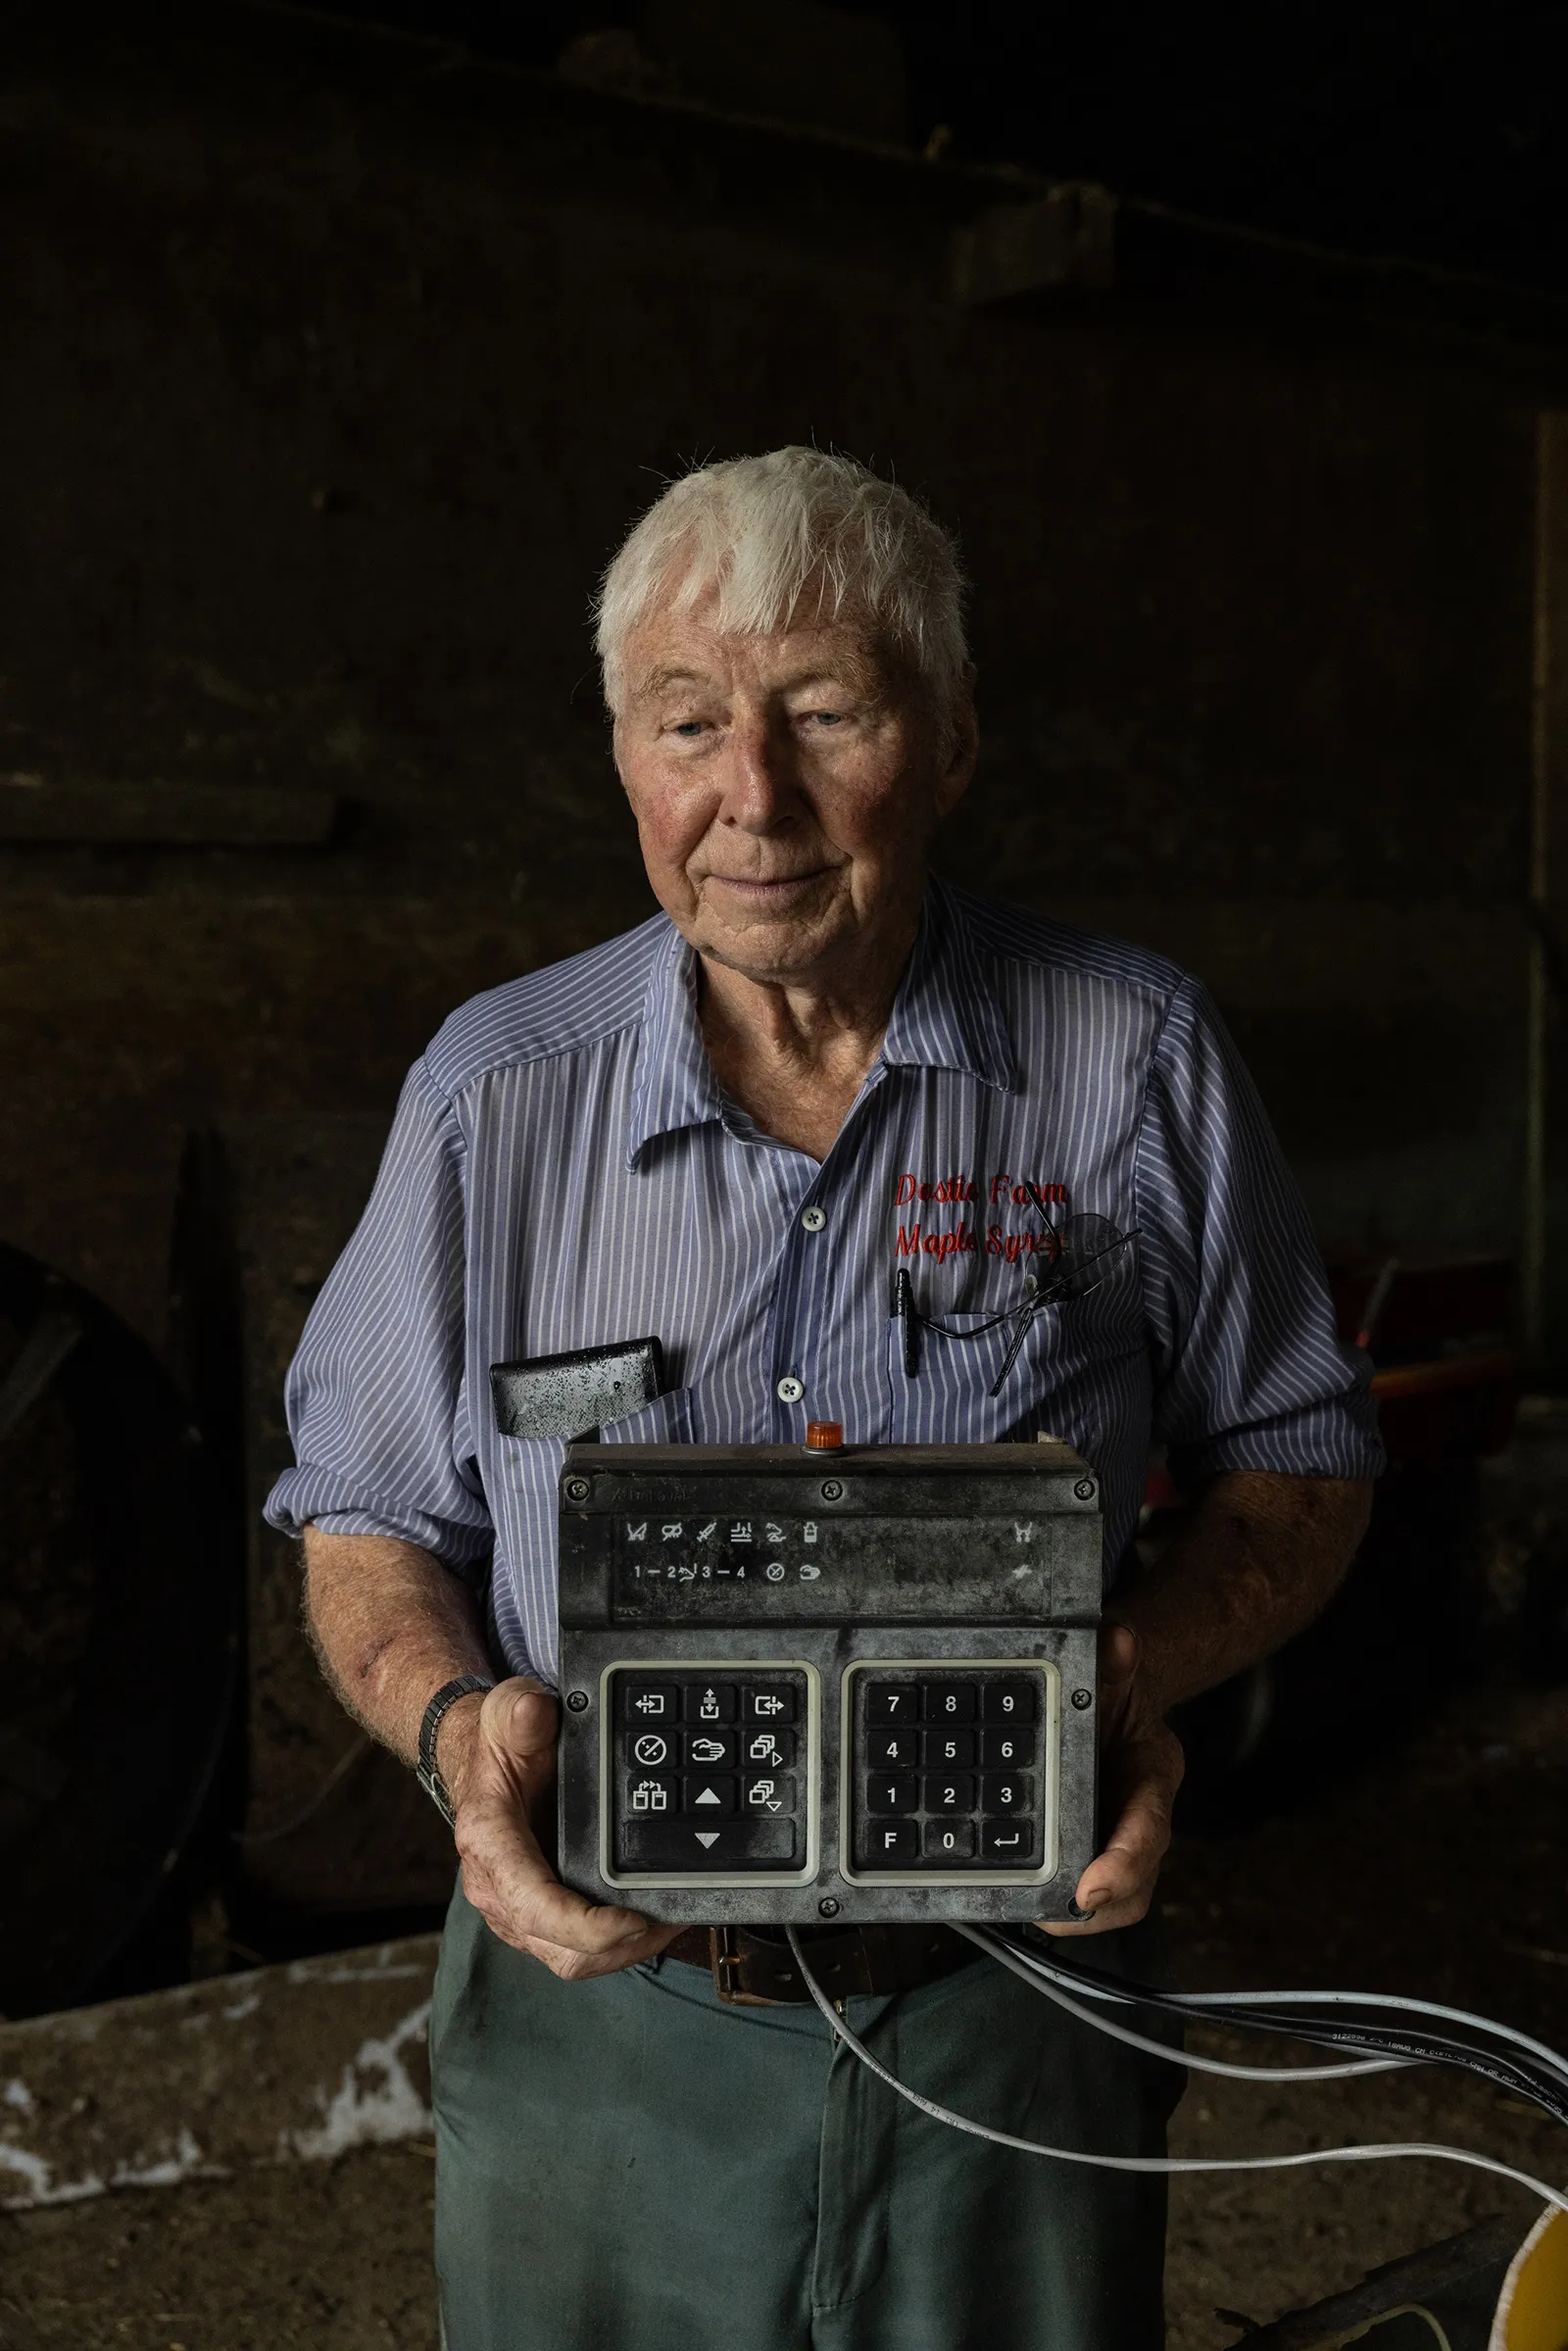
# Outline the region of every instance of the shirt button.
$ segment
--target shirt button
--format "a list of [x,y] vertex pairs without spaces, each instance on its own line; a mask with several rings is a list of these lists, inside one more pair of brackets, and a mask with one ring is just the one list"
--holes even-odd
[[824,1209],[814,1204],[808,1206],[802,1212],[801,1223],[808,1232],[816,1233],[824,1229],[827,1220]]
[[787,1404],[797,1404],[803,1399],[805,1392],[803,1383],[792,1375],[787,1375],[779,1379],[776,1386],[776,1395],[781,1401]]

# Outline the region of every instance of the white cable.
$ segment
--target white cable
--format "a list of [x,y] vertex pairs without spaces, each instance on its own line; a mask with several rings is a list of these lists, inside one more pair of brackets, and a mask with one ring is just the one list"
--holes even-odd
[[1181,1999],[1187,2007],[1270,2006],[1293,2003],[1338,2006],[1390,2008],[1397,2011],[1424,2015],[1478,2028],[1545,2061],[1559,2077],[1568,2081],[1568,2058],[1533,2036],[1474,2013],[1411,1997],[1342,1991],[1308,1990],[1197,1994],[1184,1992]]
[[[1237,2006],[1274,2007],[1290,2003],[1392,2009],[1396,2012],[1425,2015],[1477,2028],[1544,2061],[1559,2078],[1568,2082],[1568,2057],[1522,2032],[1478,2014],[1411,1997],[1350,1991],[1322,1989],[1303,1991],[1268,1991],[1180,1994],[1181,2010],[1211,2008],[1222,2013]],[[1134,1989],[1105,1982],[1082,1985],[1086,1997],[1118,2006],[1139,2006],[1138,1994]],[[1276,2030],[1289,2033],[1283,2025]],[[1205,2021],[1200,2016],[1189,2021]]]
[[1237,2159],[1116,2156],[1052,2147],[984,2126],[932,2101],[898,2079],[865,2047],[818,1985],[806,1961],[797,1931],[789,1926],[785,1932],[808,1990],[833,2032],[891,2089],[929,2116],[966,2133],[1026,2153],[1106,2170],[1154,2174],[1229,2172],[1310,2167],[1332,2162],[1419,2157],[1457,2162],[1511,2180],[1568,2215],[1568,2195],[1514,2168],[1472,2152],[1435,2143],[1403,2142],[1331,2148],[1300,2153]]
[[1042,1973],[1030,1955],[1013,1949],[980,1930],[957,1924],[956,1931],[1036,1990],[1093,2028],[1131,2046],[1190,2070],[1234,2079],[1285,2082],[1346,2079],[1406,2068],[1417,2060],[1400,2058],[1374,2058],[1306,2067],[1268,2067],[1227,2062],[1185,2051],[1113,2023],[1079,2003]]

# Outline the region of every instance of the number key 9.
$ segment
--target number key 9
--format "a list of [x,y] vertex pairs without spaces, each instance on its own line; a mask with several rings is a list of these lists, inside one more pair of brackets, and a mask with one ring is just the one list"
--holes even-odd
[[984,1718],[987,1722],[1019,1724],[1032,1723],[1036,1717],[1036,1691],[1033,1683],[1023,1680],[998,1681],[987,1684],[984,1694]]

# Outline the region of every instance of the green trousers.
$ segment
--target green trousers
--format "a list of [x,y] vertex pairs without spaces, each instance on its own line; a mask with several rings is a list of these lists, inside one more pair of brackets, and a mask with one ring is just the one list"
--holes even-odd
[[[436,2135],[436,2253],[446,2351],[1159,2351],[1165,2189],[1160,2178],[1102,2172],[995,2147],[925,2117],[875,2080],[811,2008],[726,2008],[704,1973],[669,1961],[572,1985],[494,1938],[459,1891],[442,1944],[431,2029]],[[1112,2153],[1159,2153],[1181,2076],[1076,2022],[992,1961],[895,1998],[852,1998],[847,2019],[892,2072],[957,2112],[1035,2140]],[[1148,1934],[1095,1938],[1094,1961],[1137,1972],[1152,1963]]]

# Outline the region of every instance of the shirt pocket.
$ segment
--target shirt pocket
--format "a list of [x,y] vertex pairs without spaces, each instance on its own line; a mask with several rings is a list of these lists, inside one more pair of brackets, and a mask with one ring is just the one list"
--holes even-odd
[[906,1367],[905,1324],[897,1315],[889,1319],[887,1356],[891,1442],[903,1444],[990,1443],[1033,1435],[1048,1425],[1044,1412],[1055,1383],[1058,1335],[1052,1327],[1056,1309],[1043,1308],[1035,1313],[996,1396],[990,1393],[1019,1331],[1016,1315],[998,1321],[997,1310],[942,1313],[942,1332],[915,1325],[917,1368],[911,1377]]
[[[507,1549],[514,1558],[554,1557],[560,1478],[567,1449],[566,1440],[498,1436],[494,1441],[494,1491],[487,1480],[487,1498]],[[685,1444],[691,1441],[690,1391],[682,1388],[662,1396],[602,1428],[599,1440],[609,1443]]]
[[692,1442],[693,1390],[687,1385],[668,1392],[605,1426],[600,1431],[601,1442],[614,1444],[688,1444]]

